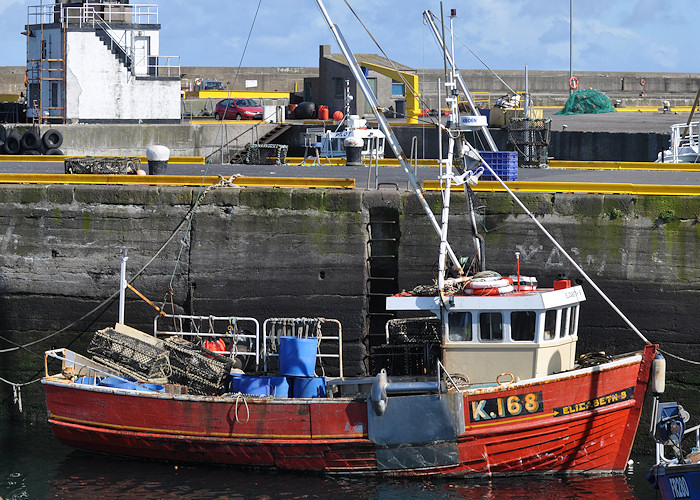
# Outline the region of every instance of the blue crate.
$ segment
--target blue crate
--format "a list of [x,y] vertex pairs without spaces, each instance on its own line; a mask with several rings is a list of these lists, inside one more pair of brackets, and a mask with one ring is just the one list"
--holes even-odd
[[[513,151],[478,151],[482,157],[502,180],[507,181],[518,181],[518,159],[517,152]],[[481,178],[483,180],[497,180],[484,166],[485,171]]]

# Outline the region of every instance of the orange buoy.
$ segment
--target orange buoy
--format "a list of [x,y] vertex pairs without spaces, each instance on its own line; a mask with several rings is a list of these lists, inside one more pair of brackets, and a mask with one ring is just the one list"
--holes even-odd
[[336,121],[342,121],[342,120],[344,116],[343,112],[339,111],[335,111],[333,114],[333,119]]

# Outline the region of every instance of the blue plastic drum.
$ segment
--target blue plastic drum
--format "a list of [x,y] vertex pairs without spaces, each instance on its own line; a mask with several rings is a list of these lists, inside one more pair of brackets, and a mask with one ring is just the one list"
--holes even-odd
[[306,377],[310,377],[314,376],[316,360],[316,355],[318,347],[318,338],[306,338],[288,337],[284,336],[279,339],[280,344],[279,359],[280,373],[285,376]]

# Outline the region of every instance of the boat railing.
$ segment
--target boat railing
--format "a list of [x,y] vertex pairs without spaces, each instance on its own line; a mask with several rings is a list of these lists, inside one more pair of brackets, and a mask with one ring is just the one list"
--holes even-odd
[[700,122],[692,122],[688,124],[676,124],[671,126],[672,148],[674,155],[678,153],[677,149],[683,147],[698,147],[698,136],[700,128]]
[[[155,338],[167,336],[194,336],[203,342],[210,341],[206,348],[214,353],[232,358],[241,357],[254,358],[256,370],[259,366],[260,356],[260,326],[257,319],[250,317],[187,315],[164,314],[155,317],[153,334]],[[172,321],[173,329],[167,329],[162,322],[168,320]],[[223,340],[223,344],[218,344],[218,340]]]
[[[674,458],[667,458],[665,455],[665,445],[660,443],[656,443],[656,464],[667,463],[671,463],[677,460]],[[684,433],[681,441],[686,438],[694,434],[695,436],[695,448],[700,450],[700,424],[690,428],[686,429]]]
[[263,322],[263,331],[262,354],[265,372],[268,371],[270,361],[279,357],[279,338],[283,336],[290,336],[300,338],[318,337],[317,358],[325,375],[325,367],[323,363],[324,358],[338,359],[338,376],[343,378],[342,333],[342,326],[338,320],[317,317],[315,318],[269,318]]
[[54,359],[61,362],[61,373],[68,378],[76,377],[84,380],[89,381],[88,385],[98,385],[98,377],[116,377],[125,380],[122,375],[110,368],[72,351],[65,348],[53,349],[45,352],[45,374],[47,378],[53,376],[49,371],[49,359]]
[[442,383],[441,385],[442,378],[441,373],[442,375],[443,371],[447,378],[455,389],[460,392],[463,392],[444,366],[440,360],[437,360],[437,380],[440,394],[442,391]]

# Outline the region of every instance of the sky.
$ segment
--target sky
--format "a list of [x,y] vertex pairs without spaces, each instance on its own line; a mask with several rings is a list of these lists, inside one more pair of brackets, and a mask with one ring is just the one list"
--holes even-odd
[[[444,0],[444,14],[457,7],[455,53],[460,69],[485,69],[484,65],[464,45],[494,70],[516,70],[520,69],[569,71],[570,61],[574,71],[611,71],[700,73],[697,48],[700,43],[696,26],[697,0],[573,0],[573,55],[570,59],[570,0]],[[323,44],[331,45],[333,53],[339,50],[314,0],[132,0],[131,3],[158,4],[161,28],[161,55],[180,55],[182,66],[298,66],[317,67],[318,47]],[[441,68],[443,62],[432,35],[423,23],[422,12],[428,9],[440,16],[440,2],[436,0],[347,0],[388,56],[405,65],[416,68]],[[27,6],[40,4],[39,0],[0,0],[0,66],[21,66],[25,64],[26,52],[23,30],[27,17]],[[325,0],[326,8],[355,53],[381,53],[347,7],[345,0]]]

